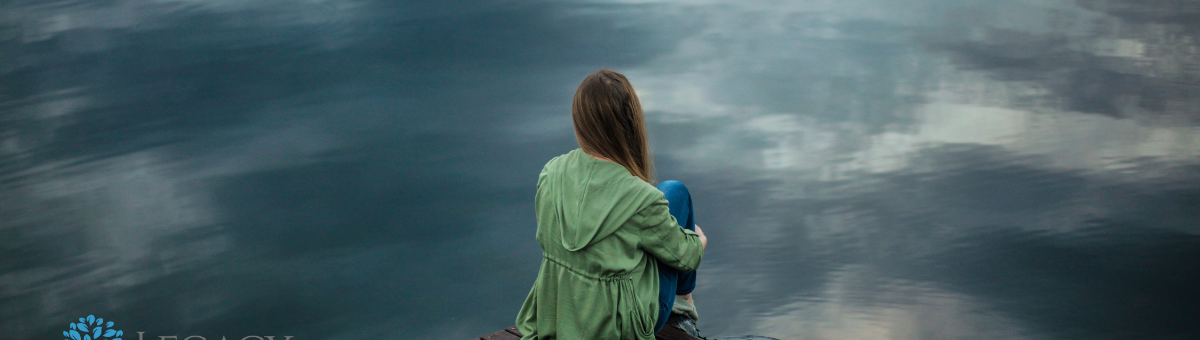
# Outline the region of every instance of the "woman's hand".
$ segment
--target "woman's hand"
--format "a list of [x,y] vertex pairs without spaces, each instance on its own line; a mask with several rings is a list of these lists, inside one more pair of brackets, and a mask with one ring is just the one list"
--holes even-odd
[[694,225],[695,229],[696,234],[697,233],[702,244],[702,248],[706,248],[707,242],[707,238],[700,227],[698,225]]

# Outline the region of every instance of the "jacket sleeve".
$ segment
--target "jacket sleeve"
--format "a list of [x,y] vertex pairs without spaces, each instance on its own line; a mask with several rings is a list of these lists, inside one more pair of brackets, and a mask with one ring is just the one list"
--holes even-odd
[[651,254],[664,263],[681,271],[687,272],[695,270],[699,266],[703,253],[703,248],[698,235],[693,231],[682,228],[674,217],[670,215],[666,199],[659,199],[632,216],[631,221],[641,226],[639,248]]

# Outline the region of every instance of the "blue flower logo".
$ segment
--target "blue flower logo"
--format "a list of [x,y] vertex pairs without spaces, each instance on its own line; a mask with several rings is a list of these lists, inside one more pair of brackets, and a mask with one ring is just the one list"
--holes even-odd
[[79,318],[80,322],[76,323],[72,322],[69,326],[71,330],[62,332],[68,339],[63,340],[101,340],[107,338],[111,340],[121,340],[120,336],[123,336],[123,331],[112,329],[113,323],[111,320],[106,325],[102,318],[95,318],[94,315],[90,315],[85,318]]

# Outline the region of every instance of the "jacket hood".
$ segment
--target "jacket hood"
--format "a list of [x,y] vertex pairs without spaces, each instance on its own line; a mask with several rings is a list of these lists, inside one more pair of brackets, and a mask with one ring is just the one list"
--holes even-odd
[[538,187],[538,209],[552,214],[539,213],[540,227],[549,229],[547,242],[552,242],[555,235],[567,251],[577,251],[603,239],[617,230],[631,217],[645,207],[664,196],[661,191],[632,174],[620,164],[598,160],[589,156],[579,148],[549,161],[540,176]]

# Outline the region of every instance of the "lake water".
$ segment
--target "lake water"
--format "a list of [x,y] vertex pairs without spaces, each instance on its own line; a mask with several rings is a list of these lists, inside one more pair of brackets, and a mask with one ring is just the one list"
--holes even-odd
[[624,72],[641,93],[660,179],[681,179],[694,195],[697,222],[712,240],[701,266],[696,297],[704,336],[755,334],[790,339],[1195,339],[1200,333],[1200,0],[935,0],[578,2],[492,1],[433,4],[423,1],[339,0],[190,1],[182,0],[16,1],[0,3],[0,333],[0,338],[59,340],[71,321],[92,314],[115,322],[126,338],[199,335],[211,340],[257,335],[300,340],[369,339],[468,339],[510,326],[541,262],[532,201],[538,172],[547,160],[576,147],[569,116],[570,97],[585,75],[605,67]]

